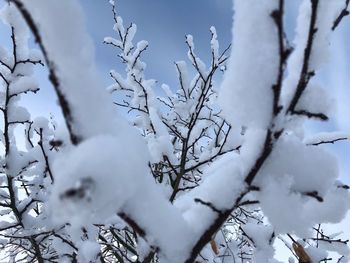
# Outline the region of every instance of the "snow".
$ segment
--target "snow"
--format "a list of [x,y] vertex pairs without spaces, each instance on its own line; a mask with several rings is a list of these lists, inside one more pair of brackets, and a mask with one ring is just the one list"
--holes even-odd
[[[2,46],[0,48],[0,56],[2,61],[8,65],[11,65],[9,64],[13,63],[11,59],[12,59],[8,50]],[[1,68],[5,66],[1,65],[0,65]]]
[[251,237],[254,243],[255,249],[253,258],[253,262],[264,262],[268,263],[273,262],[274,249],[273,248],[270,244],[270,240],[272,236],[273,232],[273,228],[270,226],[266,226],[262,224],[250,223],[248,223],[242,226],[242,227],[245,233],[250,237]]
[[277,179],[270,176],[266,177],[261,187],[261,193],[257,195],[261,203],[261,207],[264,213],[267,217],[269,221],[274,227],[276,233],[294,233],[303,237],[307,237],[311,235],[309,228],[320,222],[336,223],[341,221],[344,217],[346,212],[349,208],[349,194],[346,190],[342,190],[334,186],[330,186],[330,188],[326,194],[322,196],[324,202],[320,202],[312,198],[303,195],[299,192],[293,190],[293,178],[289,176],[281,176]]
[[156,130],[156,134],[154,136],[153,134],[148,136],[147,140],[149,151],[152,157],[151,159],[152,163],[156,163],[161,161],[162,160],[164,155],[167,156],[172,156],[174,151],[171,141],[171,139],[166,127],[161,120],[157,111],[154,107],[150,107],[149,112],[149,116],[155,130]]
[[193,65],[199,72],[202,77],[205,77],[206,75],[206,66],[204,62],[194,53],[195,48],[193,36],[191,35],[186,35],[186,42],[189,47],[189,50],[187,55],[189,60],[191,61]]
[[[144,161],[148,154],[137,149],[137,154],[135,154],[135,149],[125,140],[119,140],[111,136],[98,136],[84,142],[69,152],[63,152],[60,158],[56,159],[53,167],[57,180],[53,187],[51,199],[52,207],[61,207],[61,209],[55,209],[54,213],[59,213],[53,218],[67,220],[82,219],[87,223],[98,222],[118,211],[125,202],[135,194],[137,184],[133,183],[140,180],[147,170],[147,162]],[[67,191],[76,188],[78,189],[84,181],[92,185],[87,185],[86,193],[82,193],[82,197],[78,195],[70,197],[65,197]],[[133,169],[129,169],[129,162],[133,163]]]
[[81,262],[93,262],[97,260],[99,256],[100,250],[100,244],[99,246],[96,242],[87,240],[88,241],[83,242],[83,244],[84,245],[80,246],[81,251],[79,251],[78,256],[78,261]]
[[[74,131],[82,135],[85,140],[77,146],[69,148],[54,163],[53,170],[57,179],[53,187],[51,196],[52,218],[60,222],[70,221],[76,227],[95,222],[101,222],[105,218],[119,211],[129,214],[145,230],[147,241],[160,248],[160,254],[164,253],[164,257],[170,262],[178,262],[176,258],[186,258],[184,254],[188,245],[188,239],[184,239],[182,233],[191,231],[180,215],[164,197],[160,189],[156,188],[150,176],[147,172],[149,156],[147,152],[145,143],[137,133],[123,121],[116,116],[113,109],[111,100],[107,93],[101,90],[102,86],[98,79],[94,62],[92,44],[87,34],[77,1],[50,1],[36,0],[28,7],[39,25],[49,57],[54,61],[60,82],[60,88],[72,106]],[[125,48],[126,54],[132,49],[131,42],[137,26],[132,26],[129,30]],[[146,42],[140,42],[136,51],[145,48]],[[152,86],[153,80],[143,82],[146,88]],[[174,228],[168,228],[169,222],[174,222]],[[153,212],[146,215],[145,209]],[[170,239],[174,240],[174,244],[169,244]],[[62,16],[66,19],[56,19]],[[158,225],[153,223],[158,219]]]
[[[200,201],[211,203],[214,207],[220,211],[224,211],[231,208],[235,200],[243,189],[245,189],[242,178],[243,174],[240,165],[240,160],[236,153],[228,153],[218,160],[204,172],[205,175],[202,184],[188,193],[178,198],[175,202],[175,206],[182,211],[184,218],[197,234],[199,234],[210,226],[213,219],[217,216],[217,212],[213,211],[210,207],[195,201],[197,199],[202,200]],[[197,224],[200,220],[201,224]]]
[[[256,194],[261,202],[261,207],[271,224],[274,226],[277,233],[289,233],[293,232],[303,236],[307,236],[308,228],[319,222],[339,222],[344,216],[349,206],[345,201],[348,195],[347,191],[342,190],[337,187],[338,167],[335,157],[321,148],[313,146],[307,146],[294,136],[290,134],[282,137],[276,145],[271,155],[258,175],[256,183],[261,187],[261,192]],[[305,194],[314,192],[322,200],[318,200]]]
[[[152,181],[150,175],[144,172],[148,170],[148,165],[146,161],[147,151],[142,152],[139,148],[133,148],[127,140],[122,140],[109,136],[99,136],[94,138],[87,140],[69,152],[62,153],[61,157],[55,161],[53,169],[57,178],[52,190],[50,207],[52,207],[52,218],[57,223],[70,222],[77,230],[82,226],[94,223],[104,223],[104,220],[120,210],[128,214],[145,230],[147,241],[160,247],[161,251],[166,258],[181,258],[185,256],[186,249],[189,245],[190,239],[184,239],[182,233],[188,233],[192,231],[183,220],[179,212],[176,212]],[[68,194],[75,189],[77,194]],[[171,229],[167,226],[173,221]],[[129,169],[131,163],[133,168]],[[157,220],[157,224],[153,223]]]
[[30,119],[30,115],[27,109],[23,107],[19,106],[13,106],[9,112],[9,122],[24,122]]
[[123,46],[122,42],[111,37],[105,37],[104,40],[105,43],[110,44],[111,44],[117,47],[122,48],[122,44]]
[[264,167],[258,177],[261,180],[270,175],[276,178],[286,176],[291,177],[292,183],[292,190],[302,192],[310,192],[317,191],[322,197],[327,191],[330,184],[331,186],[338,175],[338,167],[336,157],[322,149],[311,146],[306,146],[296,137],[292,135],[287,135],[279,140]]
[[315,248],[315,247],[310,246],[305,249],[305,250],[307,253],[311,258],[313,262],[319,262],[324,259],[327,258],[327,252],[319,248]]
[[128,81],[123,79],[121,75],[117,72],[113,70],[110,73],[113,79],[114,78],[116,81],[115,87],[118,91],[118,89],[123,88],[121,89],[133,90],[133,86],[129,83],[128,82]]
[[167,84],[162,84],[161,87],[163,91],[164,91],[168,98],[170,98],[174,96],[174,95],[170,88]]
[[302,197],[297,193],[289,191],[292,183],[291,177],[281,176],[280,178],[274,179],[270,177],[265,178],[263,185],[261,185],[262,190],[262,194],[258,197],[260,201],[262,211],[267,217],[269,221],[274,227],[276,233],[295,233],[304,235],[308,233],[309,224],[308,220],[304,217],[303,202]]
[[178,61],[175,63],[178,75],[178,76],[183,94],[183,96],[188,97],[188,94],[185,92],[188,92],[190,89],[190,83],[188,73],[187,65],[185,61]]
[[188,257],[189,250],[194,242],[196,237],[193,227],[186,222],[183,218],[183,216],[178,210],[174,208],[172,204],[159,196],[158,189],[151,185],[150,182],[142,184],[143,192],[140,191],[137,195],[138,203],[131,199],[126,205],[125,212],[130,213],[139,224],[147,233],[145,238],[150,245],[157,245],[160,249],[159,254],[162,259],[166,262],[172,263],[181,262]]
[[16,95],[22,93],[32,91],[30,92],[34,92],[38,91],[38,84],[34,77],[29,76],[25,76],[20,78],[15,80],[16,81],[11,82],[10,87],[10,94],[12,95]]
[[[329,50],[330,50],[331,30],[334,21],[344,6],[344,1],[340,0],[331,1],[321,0],[319,3],[316,22],[316,26],[317,30],[314,36],[312,45],[308,72],[318,71],[322,65],[329,61],[330,57]],[[286,106],[290,101],[295,91],[302,69],[304,57],[304,52],[307,42],[311,11],[311,5],[309,0],[303,0],[302,4],[300,5],[294,41],[293,40],[294,49],[288,62],[288,67],[287,69],[288,75],[284,82],[283,89],[283,96]],[[307,98],[302,97],[300,103],[304,106],[311,107],[310,111],[314,110],[318,113],[328,110],[330,102],[325,100],[324,92],[315,87],[310,86],[306,89],[312,89],[316,88],[317,91],[308,91],[304,94]],[[298,104],[297,108],[304,108]],[[314,83],[312,80],[310,84]],[[322,108],[322,103],[324,104]]]
[[[58,75],[60,84],[59,88],[63,93],[72,108],[71,112],[73,119],[73,131],[84,138],[86,138],[96,135],[115,132],[122,134],[122,130],[127,130],[127,124],[118,118],[113,109],[113,105],[110,97],[107,92],[100,91],[103,86],[97,74],[96,66],[94,60],[94,50],[92,42],[85,27],[81,9],[77,1],[55,1],[35,0],[32,4],[27,6],[39,27],[49,58],[55,63],[54,66]],[[118,119],[117,123],[113,121]]]
[[[349,256],[350,254],[350,248],[346,244],[335,241],[336,242],[330,242],[322,240],[320,240],[318,244],[320,248],[326,251],[332,251],[336,252],[340,255]],[[336,238],[335,239],[336,241]]]
[[[175,63],[183,90],[175,93],[166,85],[161,86],[173,108],[163,115],[154,92],[156,80],[144,78],[145,63],[139,57],[148,46],[147,41],[140,41],[134,47],[133,40],[137,27],[133,24],[125,30],[121,17],[117,17],[114,30],[121,33],[122,41],[107,36],[106,42],[121,49],[120,55],[126,66],[126,77],[112,70],[111,75],[117,82],[108,91],[123,90],[131,93],[130,105],[142,112],[135,118],[134,125],[144,133],[144,138],[114,111],[110,94],[102,89],[94,61],[92,41],[86,32],[78,0],[34,0],[28,7],[43,37],[43,42],[59,78],[59,88],[67,99],[71,108],[73,131],[81,136],[82,140],[78,145],[63,145],[52,165],[55,181],[51,187],[40,174],[46,169],[39,146],[28,147],[25,153],[16,148],[15,136],[11,130],[11,153],[6,158],[7,171],[13,176],[19,174],[25,165],[34,160],[41,162],[32,169],[33,184],[46,186],[43,191],[30,193],[28,198],[16,201],[19,208],[25,208],[34,196],[43,200],[43,213],[37,218],[28,213],[23,214],[24,226],[33,232],[48,228],[60,229],[75,242],[78,248],[78,262],[96,261],[100,247],[95,240],[99,231],[92,224],[116,225],[122,229],[126,223],[120,220],[127,218],[136,224],[140,236],[136,241],[142,257],[154,247],[161,262],[178,263],[188,258],[191,249],[201,236],[223,212],[232,211],[238,197],[248,189],[244,179],[254,167],[264,147],[267,128],[271,129],[273,97],[272,88],[276,81],[279,57],[276,27],[270,13],[277,8],[278,1],[234,0],[235,24],[233,28],[233,49],[219,97],[225,115],[233,127],[226,147],[241,145],[240,150],[227,153],[201,168],[201,176],[197,175],[199,186],[178,196],[173,204],[168,200],[172,190],[169,185],[157,185],[148,166],[162,161],[165,154],[175,165],[181,152],[175,148],[183,142],[175,143],[163,120],[169,120],[192,145],[209,124],[204,111],[190,133],[187,125],[176,125],[177,118],[188,120],[194,111],[200,91],[195,88],[189,92],[197,80],[202,81],[208,74],[205,63],[196,56],[193,36],[187,35],[186,41],[190,49],[188,57],[199,73],[190,83],[186,63],[182,61]],[[262,166],[252,184],[260,190],[249,193],[249,197],[256,197],[266,219],[258,224],[249,222],[241,225],[255,246],[253,262],[275,262],[272,235],[288,233],[308,237],[313,226],[320,222],[336,223],[343,219],[349,207],[350,194],[337,180],[339,171],[335,157],[316,145],[350,137],[344,132],[323,133],[304,139],[303,134],[303,119],[290,120],[281,116],[282,135],[272,139],[272,152]],[[288,69],[288,77],[283,86],[287,91],[284,98],[286,106],[294,91],[300,72],[307,31],[305,26],[310,15],[310,5],[305,0],[301,6],[294,51]],[[340,7],[340,1],[332,3],[322,0],[320,10],[319,29],[312,54],[311,69],[317,69],[326,59],[322,55],[327,48],[331,23]],[[325,91],[312,82],[299,101],[298,107],[314,112],[326,112],[331,104]],[[31,76],[31,68],[20,66],[16,72],[26,72],[28,76],[14,79],[11,85],[12,95],[37,90],[37,84]],[[192,148],[197,156],[186,159],[185,169],[215,155],[221,149],[212,142],[204,140],[198,143],[205,150]],[[34,139],[33,130],[43,129],[44,137],[41,146],[47,144],[50,138],[66,138],[65,131],[55,137],[46,118],[35,118],[29,138]],[[310,247],[306,248],[314,260],[321,260],[325,254],[324,249],[349,254],[349,250],[340,246],[323,244],[318,249]],[[10,121],[30,121],[30,116],[26,109],[16,105],[15,101],[9,108]],[[212,38],[210,44],[215,67],[218,63],[219,47],[215,28],[211,27]],[[2,16],[13,23],[21,23],[12,13],[2,9]],[[53,244],[60,254],[72,251],[54,239]],[[202,254],[214,261],[216,257],[207,245]],[[32,59],[39,59],[40,55],[22,48]],[[207,103],[216,110],[215,100]],[[0,226],[8,226],[9,222],[1,221]],[[223,134],[218,136],[218,142],[222,144]],[[233,242],[227,246],[235,247],[237,243]],[[9,56],[4,49],[0,53]],[[48,192],[51,196],[45,204]]]
[[[17,54],[17,61],[24,60],[28,57],[29,51],[27,43],[28,43],[29,36],[29,32],[22,17],[14,5],[8,5],[10,6],[5,5],[1,10],[0,13],[0,17],[3,23],[7,25],[12,25],[15,31],[16,36]],[[12,60],[11,67],[14,63],[13,58],[10,60]]]
[[305,110],[309,112],[316,113],[322,113],[326,115],[326,116],[330,116],[330,115],[334,110],[335,101],[334,100],[330,98],[330,96],[326,90],[322,88],[313,81],[309,85],[300,99],[296,108],[296,110]]
[[277,35],[274,22],[270,15],[273,10],[277,9],[278,5],[277,1],[270,0],[266,1],[239,0],[234,2],[234,8],[235,12],[234,17],[232,51],[227,67],[219,96],[219,101],[224,111],[224,115],[231,125],[236,125],[257,128],[267,128],[271,120],[272,108],[272,87],[275,83],[278,70],[278,63],[279,59]]
[[217,39],[217,33],[215,27],[212,26],[210,29],[211,35],[212,33],[212,38],[210,43],[211,45],[212,54],[214,61],[214,65],[218,65],[219,55],[219,43]]
[[309,218],[310,222],[315,222],[315,224],[320,222],[330,223],[335,224],[341,222],[345,217],[346,213],[350,208],[349,200],[350,196],[349,191],[345,189],[339,188],[336,181],[335,185],[331,185],[329,190],[324,197],[324,202],[320,203],[321,202],[311,202],[311,200],[305,204],[306,211],[310,211]]
[[344,6],[344,0],[332,0],[334,1],[323,0],[319,1],[319,5],[316,24],[317,30],[314,40],[314,44],[312,50],[312,54],[310,62],[310,67],[315,70],[318,70],[321,66],[329,61],[330,55],[330,51],[331,29],[335,20],[340,13]]
[[294,47],[293,51],[288,60],[287,67],[287,76],[283,83],[282,96],[285,105],[289,104],[295,91],[301,73],[304,54],[304,50],[307,42],[308,29],[310,24],[311,6],[310,1],[306,0],[303,0],[299,7],[298,15],[297,20],[297,25],[295,30],[295,34],[293,42]]
[[127,55],[130,53],[134,46],[133,47],[132,41],[135,35],[137,30],[137,26],[135,24],[131,24],[130,28],[129,26],[127,33],[128,32],[124,40],[125,45],[124,48],[124,54]]

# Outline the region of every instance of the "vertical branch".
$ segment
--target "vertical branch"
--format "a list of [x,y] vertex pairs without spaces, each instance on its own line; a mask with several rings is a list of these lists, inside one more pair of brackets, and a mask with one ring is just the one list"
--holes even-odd
[[39,30],[32,17],[28,10],[20,0],[9,0],[9,2],[13,2],[18,9],[22,15],[27,24],[31,30],[42,52],[46,62],[46,64],[49,70],[49,78],[56,92],[58,99],[70,136],[71,142],[76,145],[82,140],[81,136],[73,130],[73,122],[74,122],[71,110],[71,106],[61,90],[59,78],[56,73],[55,64],[49,57],[41,36]]
[[288,112],[291,114],[295,114],[297,104],[308,84],[311,78],[315,75],[314,71],[309,69],[309,64],[311,56],[313,44],[315,35],[317,31],[316,25],[319,0],[311,0],[311,13],[308,33],[308,37],[305,49],[304,50],[304,54],[303,63],[295,93],[292,99],[288,108]]
[[279,0],[279,8],[271,13],[271,16],[273,19],[277,28],[278,35],[279,57],[279,63],[278,74],[276,82],[272,88],[274,93],[273,108],[273,112],[275,116],[281,111],[282,107],[279,103],[280,103],[280,97],[282,86],[283,76],[286,63],[288,57],[292,49],[285,48],[285,38],[283,18],[284,18],[284,0]]
[[48,156],[45,150],[43,143],[44,143],[43,138],[43,130],[44,129],[40,128],[38,134],[40,139],[38,143],[39,146],[42,152],[43,158],[44,156],[45,164],[45,172],[47,172],[48,173],[51,180],[51,183],[54,183],[54,179],[53,175],[49,161]]

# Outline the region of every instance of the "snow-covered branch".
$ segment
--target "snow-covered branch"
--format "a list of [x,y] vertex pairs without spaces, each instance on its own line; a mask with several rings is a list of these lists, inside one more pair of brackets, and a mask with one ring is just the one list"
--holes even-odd
[[[339,172],[336,158],[321,146],[350,138],[348,134],[336,132],[318,134],[304,139],[303,122],[310,118],[325,121],[329,119],[329,96],[314,76],[319,73],[329,49],[331,34],[348,13],[349,0],[303,0],[299,9],[294,42],[290,45],[285,33],[285,0],[235,0],[232,48],[230,58],[226,55],[231,46],[221,52],[215,27],[210,28],[208,35],[210,50],[209,63],[199,55],[193,35],[187,35],[185,42],[189,64],[180,60],[174,64],[178,80],[178,88],[161,85],[163,94],[156,94],[157,80],[146,78],[146,63],[141,59],[149,46],[147,41],[133,42],[138,28],[133,22],[128,27],[118,14],[115,2],[111,0],[115,36],[105,37],[104,42],[118,52],[117,56],[125,67],[125,72],[109,71],[113,84],[105,91],[98,77],[94,59],[92,42],[87,33],[83,16],[77,0],[33,0],[29,3],[21,0],[9,0],[1,14],[11,30],[12,50],[0,49],[1,112],[3,117],[1,140],[3,147],[0,188],[0,212],[11,219],[0,221],[0,235],[8,242],[3,246],[9,256],[19,261],[55,262],[62,260],[77,262],[226,262],[275,262],[273,245],[279,237],[299,262],[329,262],[327,251],[337,251],[341,256],[338,262],[349,259],[348,240],[325,234],[320,224],[340,222],[349,208],[349,187],[338,181]],[[18,106],[21,96],[40,91],[32,75],[34,66],[43,65],[43,59],[49,71],[49,77],[57,96],[69,135],[70,142],[56,135],[56,126],[43,118],[32,119],[26,109]],[[27,47],[28,33],[24,20],[35,37],[43,57]],[[24,127],[25,150],[19,149],[15,127]],[[116,108],[127,113],[127,121],[116,113]],[[225,72],[221,86],[218,73],[221,69]]]

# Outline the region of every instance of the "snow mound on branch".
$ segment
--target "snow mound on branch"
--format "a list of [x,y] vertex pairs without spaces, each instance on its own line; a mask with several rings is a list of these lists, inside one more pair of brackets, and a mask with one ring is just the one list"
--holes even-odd
[[275,83],[278,70],[278,65],[279,57],[276,27],[270,13],[278,7],[278,1],[269,1],[238,0],[233,2],[235,13],[233,31],[233,48],[219,96],[220,101],[227,119],[232,125],[242,125],[250,127],[266,128],[270,121],[272,110],[272,87]]
[[[54,225],[60,225],[64,223],[70,223],[72,227],[70,234],[77,236],[81,228],[92,224],[103,223],[116,213],[121,212],[131,217],[145,233],[147,242],[160,248],[159,256],[166,258],[166,262],[181,262],[187,255],[191,243],[194,237],[192,230],[186,223],[181,214],[161,193],[159,188],[148,173],[149,169],[148,164],[149,157],[146,146],[142,147],[127,137],[122,140],[116,137],[108,135],[100,135],[87,140],[76,147],[72,147],[68,152],[62,152],[60,157],[55,162],[53,168],[55,179],[49,204]],[[189,237],[182,234],[188,233]]]
[[292,181],[292,187],[294,191],[305,192],[310,192],[317,191],[321,196],[325,194],[338,176],[338,166],[336,158],[330,153],[319,147],[311,146],[306,145],[295,136],[291,135],[286,135],[277,143],[268,161],[267,161],[258,178],[262,180],[266,175],[270,175],[276,178],[286,176],[290,176]]
[[[207,229],[217,215],[218,211],[222,212],[231,208],[234,201],[245,186],[242,179],[243,175],[239,157],[236,153],[228,153],[219,159],[203,173],[207,175],[200,186],[185,194],[176,199],[175,206],[183,213],[183,217],[195,232],[199,234]],[[197,223],[201,221],[201,225]]]
[[[63,153],[54,164],[54,169],[56,181],[53,187],[51,199],[51,207],[54,207],[55,218],[78,224],[90,222],[93,223],[100,222],[114,214],[128,199],[132,197],[139,188],[140,177],[146,176],[144,172],[148,170],[147,163],[147,152],[143,151],[140,147],[136,148],[126,140],[121,140],[111,136],[100,136],[87,140],[67,153]],[[84,220],[84,222],[74,222],[74,220]]]
[[348,202],[349,195],[348,191],[340,187],[336,179],[338,176],[338,166],[335,157],[321,148],[314,146],[308,146],[304,144],[296,137],[292,135],[287,135],[280,139],[270,157],[257,177],[256,183],[260,188],[260,192],[256,194],[260,201],[262,210],[275,229],[276,233],[295,233],[301,236],[308,236],[311,227],[319,222],[334,223],[339,222],[345,215],[350,206]]
[[[287,78],[284,80],[282,94],[282,99],[285,105],[289,104],[294,94],[299,80],[303,65],[305,48],[308,40],[308,33],[310,24],[311,8],[311,1],[307,0],[303,0],[299,8],[299,14],[297,20],[297,25],[293,42],[294,49],[288,61],[287,70]],[[322,66],[330,60],[331,56],[330,52],[331,28],[336,18],[344,6],[344,1],[340,0],[334,0],[332,1],[326,0],[319,1],[316,23],[317,32],[315,33],[310,57],[309,72],[315,71],[319,70]],[[304,109],[317,112],[323,112],[328,113],[331,105],[327,102],[323,104],[318,102],[319,99],[326,100],[325,95],[328,96],[327,92],[322,92],[318,94],[314,91],[307,91],[315,88],[309,86],[303,96],[307,96],[308,98],[303,99],[298,103],[298,108]],[[309,106],[305,108],[302,108],[301,106]],[[312,84],[313,80],[309,82]]]
[[[106,131],[114,130],[115,123],[110,121],[118,118],[113,108],[112,100],[109,94],[101,89],[104,87],[98,75],[95,63],[93,40],[88,35],[82,11],[78,1],[66,0],[57,1],[51,0],[33,0],[30,4],[24,1],[24,3],[34,18],[42,37],[42,41],[46,49],[48,56],[52,62],[59,79],[59,87],[63,95],[70,105],[73,122],[73,131],[83,138],[86,138],[106,133]],[[119,127],[125,125],[123,121],[119,118]]]
[[274,237],[274,232],[272,226],[267,226],[263,224],[249,223],[243,225],[242,228],[246,234],[250,237],[254,243],[255,247],[253,258],[253,262],[263,262],[272,263],[277,262],[272,259],[275,251],[272,245],[271,245],[273,241]]
[[[11,4],[9,5],[4,5],[4,6],[0,11],[0,17],[1,21],[5,24],[13,27],[16,35],[16,42],[17,50],[16,48],[17,54],[16,54],[18,62],[19,61],[28,58],[29,52],[28,46],[27,45],[29,37],[29,32],[22,17],[15,6]],[[14,62],[12,57],[11,59],[11,63],[8,64],[13,64]]]

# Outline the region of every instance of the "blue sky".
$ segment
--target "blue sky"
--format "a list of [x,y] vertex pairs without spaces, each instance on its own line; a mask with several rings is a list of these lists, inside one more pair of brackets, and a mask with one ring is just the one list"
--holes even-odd
[[[138,31],[135,38],[137,40],[147,40],[150,44],[148,50],[143,54],[143,58],[147,65],[147,78],[156,78],[159,82],[176,85],[177,78],[175,73],[174,62],[180,60],[188,60],[186,55],[187,49],[185,43],[185,35],[190,34],[194,36],[196,51],[200,57],[209,63],[210,53],[210,34],[209,29],[212,25],[216,27],[221,49],[225,49],[231,42],[232,10],[232,0],[192,0],[188,1],[146,0],[120,0],[115,2],[117,3],[117,11],[123,18],[126,25],[128,25],[132,22],[138,26]],[[112,68],[119,66],[119,61],[116,57],[116,52],[111,48],[103,44],[102,41],[105,36],[115,36],[112,29],[113,23],[111,8],[107,0],[80,0],[86,15],[87,26],[90,33],[94,40],[96,48],[96,57],[101,73],[106,74]],[[301,0],[296,0],[287,2],[288,15],[286,20],[288,35],[292,36],[295,23],[293,18],[296,13],[298,4]]]
[[[150,79],[156,79],[160,84],[165,83],[175,89],[178,85],[174,62],[180,60],[187,60],[187,48],[185,42],[185,34],[193,34],[197,53],[205,62],[209,62],[210,54],[210,26],[215,26],[222,49],[226,48],[231,43],[232,5],[232,0],[199,0],[183,1],[147,0],[118,0],[117,5],[119,14],[123,17],[126,27],[132,22],[137,25],[138,31],[135,37],[136,41],[145,40],[149,41],[149,47],[142,57],[147,64],[146,77]],[[117,51],[103,43],[104,36],[112,36],[116,33],[112,30],[114,23],[111,7],[107,0],[80,0],[86,19],[87,28],[95,44],[96,61],[101,78],[106,87],[113,83],[109,76],[109,72],[112,68],[124,73],[124,68],[117,56]],[[60,114],[55,102],[55,95],[47,78],[47,73],[39,68],[38,73],[41,84],[41,91],[36,95],[31,95],[24,97],[25,104],[29,106],[33,115],[42,115],[52,111],[56,116]],[[10,37],[1,39],[6,43],[10,44]],[[4,36],[4,28],[0,26],[0,34]]]
[[[231,41],[232,11],[232,0],[180,0],[176,1],[158,0],[118,0],[117,9],[127,26],[132,22],[137,23],[138,31],[136,35],[136,40],[147,40],[150,46],[143,56],[143,60],[147,63],[146,77],[157,79],[159,84],[166,83],[176,89],[177,79],[173,63],[178,60],[187,60],[186,54],[185,35],[191,33],[194,37],[197,54],[203,58],[205,62],[209,62],[210,52],[210,34],[209,30],[210,26],[215,26],[217,30],[221,49],[226,48]],[[311,122],[307,124],[307,133],[322,131],[342,130],[350,133],[350,109],[349,105],[350,99],[350,66],[349,61],[350,49],[350,20],[348,17],[335,33],[331,48],[331,56],[329,62],[319,73],[319,79],[330,92],[337,102],[334,112],[333,120],[329,123]],[[96,58],[102,78],[108,86],[111,82],[108,75],[109,70],[113,68],[123,72],[123,68],[121,65],[114,49],[102,43],[104,36],[114,36],[112,12],[107,0],[80,0],[86,15],[87,26],[93,38],[96,48]],[[330,145],[329,149],[339,156],[343,180],[350,184],[350,177],[348,173],[350,169],[350,142],[340,142],[336,146]],[[286,1],[286,28],[289,41],[292,42],[297,11],[300,0]]]
[[[175,85],[177,79],[173,62],[180,60],[187,60],[186,55],[185,34],[191,34],[194,36],[196,47],[200,56],[208,59],[210,55],[210,34],[209,29],[212,25],[216,27],[218,32],[220,43],[224,49],[231,41],[232,0],[198,0],[184,1],[148,0],[121,0],[117,2],[118,11],[123,18],[126,25],[128,25],[132,22],[136,23],[138,27],[138,31],[136,35],[136,40],[147,40],[150,44],[148,50],[144,54],[143,58],[147,64],[147,77],[156,79],[160,82]],[[116,57],[115,51],[110,47],[103,45],[102,41],[105,36],[113,36],[114,32],[112,30],[113,20],[111,8],[107,1],[95,0],[80,0],[86,13],[88,27],[95,41],[96,49],[96,57],[102,72],[108,73],[109,69],[115,68],[119,61]]]

